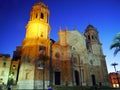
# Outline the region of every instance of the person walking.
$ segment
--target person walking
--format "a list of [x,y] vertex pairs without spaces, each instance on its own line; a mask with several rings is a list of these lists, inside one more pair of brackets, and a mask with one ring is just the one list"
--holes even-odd
[[47,90],[53,90],[51,86],[49,85]]

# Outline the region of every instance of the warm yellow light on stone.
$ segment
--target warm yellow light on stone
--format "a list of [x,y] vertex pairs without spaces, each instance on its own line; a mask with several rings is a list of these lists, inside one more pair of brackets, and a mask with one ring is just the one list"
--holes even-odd
[[48,34],[49,30],[49,25],[44,23],[40,23],[40,21],[36,20],[34,22],[32,21],[29,22],[26,28],[26,38],[36,38],[34,39],[38,38],[37,39],[39,38],[48,39],[49,32]]
[[[31,11],[30,14],[30,20],[29,20],[27,25],[26,26],[26,35],[22,43],[22,50],[21,61],[21,65],[20,70],[19,77],[18,81],[19,89],[34,89],[34,88],[38,89],[42,89],[42,78],[41,80],[42,74],[38,74],[42,72],[41,71],[37,69],[39,68],[37,66],[39,58],[41,51],[40,53],[41,48],[39,47],[45,47],[44,54],[45,52],[46,56],[49,56],[50,52],[50,37],[49,39],[50,29],[51,29],[48,20],[49,22],[49,11],[47,7],[44,3],[40,2],[38,2],[33,6]],[[48,80],[46,80],[46,83],[48,83]],[[46,73],[49,71],[45,70]],[[49,77],[48,75],[47,77]]]

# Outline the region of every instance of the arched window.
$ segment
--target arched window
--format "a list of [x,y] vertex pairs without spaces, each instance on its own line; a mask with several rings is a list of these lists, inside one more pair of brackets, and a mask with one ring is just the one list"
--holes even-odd
[[90,35],[88,35],[88,40],[90,40]]
[[43,69],[43,64],[39,59],[38,64],[38,69]]
[[3,66],[5,67],[6,66],[6,62],[3,62]]
[[38,14],[36,14],[36,19],[38,16]]
[[12,69],[16,69],[16,65],[13,65]]
[[92,39],[94,39],[94,36],[92,34]]
[[47,13],[47,24],[49,21],[49,17]]
[[43,19],[44,18],[44,14],[42,12],[40,18]]

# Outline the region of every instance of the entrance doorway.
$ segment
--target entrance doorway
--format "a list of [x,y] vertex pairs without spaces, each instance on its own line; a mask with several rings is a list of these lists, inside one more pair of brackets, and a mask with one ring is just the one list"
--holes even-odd
[[75,74],[75,78],[76,86],[80,85],[79,84],[79,73],[76,69]]
[[96,85],[96,81],[95,76],[94,74],[91,75],[92,79],[92,83],[94,87]]
[[55,85],[60,85],[60,72],[55,72]]

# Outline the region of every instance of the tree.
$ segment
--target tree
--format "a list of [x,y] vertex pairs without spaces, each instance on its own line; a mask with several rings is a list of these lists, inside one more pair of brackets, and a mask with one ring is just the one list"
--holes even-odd
[[120,32],[118,33],[117,33],[113,40],[113,42],[110,47],[110,49],[111,49],[115,48],[114,55],[116,55],[120,50]]

